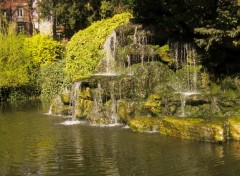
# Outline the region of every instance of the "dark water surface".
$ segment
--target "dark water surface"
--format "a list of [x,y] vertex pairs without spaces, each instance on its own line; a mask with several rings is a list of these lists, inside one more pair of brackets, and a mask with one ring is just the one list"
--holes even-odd
[[90,176],[94,175],[99,176],[111,175],[132,176],[156,176],[161,175],[165,176],[180,175],[227,175],[240,175],[240,142],[231,142],[224,144],[217,144],[207,143],[185,140],[162,136],[158,134],[149,134],[135,133],[128,129],[124,129],[120,127],[96,127],[85,124],[72,125],[68,126],[60,124],[67,120],[61,117],[49,116],[43,113],[47,112],[40,104],[32,102],[18,107],[5,105],[0,105],[0,176],[20,176],[24,175],[31,176],[52,176],[57,175],[61,176],[82,175]]

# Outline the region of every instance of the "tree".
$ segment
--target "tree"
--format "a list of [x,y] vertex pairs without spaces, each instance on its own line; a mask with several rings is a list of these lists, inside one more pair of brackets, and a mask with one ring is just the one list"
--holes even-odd
[[132,5],[132,0],[70,0],[72,1],[64,0],[42,0],[38,2],[38,10],[40,15],[41,13],[41,18],[45,18],[51,16],[52,16],[54,23],[53,29],[54,33],[54,36],[56,36],[56,26],[61,25],[64,27],[64,35],[69,38],[75,33],[82,29],[84,29],[89,26],[93,22],[99,20],[103,18],[107,18],[111,17],[115,14],[120,13],[129,9]]
[[53,25],[54,36],[56,36],[56,26],[61,25],[63,25],[64,29],[64,34],[66,37],[70,37],[76,32],[81,29],[83,29],[90,25],[90,23],[100,18],[98,11],[100,6],[100,0],[74,0],[70,1],[66,0],[41,0],[43,1],[38,1],[38,10],[41,15],[41,18],[45,18],[50,16],[53,18],[54,26]]

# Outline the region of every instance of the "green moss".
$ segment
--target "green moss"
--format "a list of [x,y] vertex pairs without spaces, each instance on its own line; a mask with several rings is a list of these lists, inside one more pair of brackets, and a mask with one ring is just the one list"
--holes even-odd
[[121,100],[119,101],[118,102],[118,115],[120,119],[122,122],[126,122],[132,118],[134,117],[135,111],[134,103],[133,102],[129,102],[125,100]]
[[220,142],[224,142],[226,139],[223,126],[221,122],[207,122],[200,118],[187,118],[171,117],[168,117],[164,118],[160,126],[160,133],[166,135],[177,137],[202,141]]
[[221,93],[222,91],[221,92],[221,87],[214,83],[213,82],[210,88],[210,93],[214,95],[217,94]]
[[61,102],[66,105],[69,105],[70,103],[70,93],[63,93],[59,96],[61,97]]
[[234,140],[238,140],[239,142],[240,138],[240,117],[232,117],[228,119],[229,127],[229,132],[230,138]]
[[153,115],[158,115],[162,112],[161,103],[161,96],[158,94],[151,94],[148,98],[145,104],[145,108],[149,110]]
[[83,119],[87,117],[91,110],[93,105],[93,101],[89,100],[86,100],[81,98],[76,102],[76,106],[75,113],[76,118],[81,118]]
[[139,118],[135,118],[128,121],[128,124],[133,131],[142,132],[147,132],[159,130],[159,127],[162,121],[160,118],[145,117],[141,117]]
[[89,87],[87,87],[82,90],[80,92],[79,96],[84,99],[91,99],[92,95],[91,91]]
[[72,81],[72,82],[76,82],[86,80],[92,77],[89,75],[80,76],[82,75],[79,76],[75,76],[73,80]]
[[65,116],[69,115],[70,110],[70,106],[57,103],[56,101],[53,105],[52,103],[52,114],[57,115],[67,115]]
[[163,46],[158,48],[157,52],[158,52],[162,60],[162,61],[167,62],[170,66],[174,61],[170,54],[170,50],[169,45],[165,44],[167,45],[163,45]]

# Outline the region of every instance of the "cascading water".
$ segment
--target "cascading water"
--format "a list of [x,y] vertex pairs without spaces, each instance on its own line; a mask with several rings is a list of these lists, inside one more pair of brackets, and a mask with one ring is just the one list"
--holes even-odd
[[181,80],[178,84],[180,86],[176,87],[176,89],[177,92],[182,92],[198,93],[197,86],[198,71],[197,64],[198,55],[197,55],[196,51],[192,45],[187,43],[180,44],[178,41],[177,43],[171,44],[171,49],[172,57],[175,58],[175,64],[176,72],[180,71],[178,70],[183,70],[183,72],[180,76],[182,77],[178,79]]
[[111,119],[111,124],[117,124],[118,122],[117,107],[116,99],[114,93],[115,93],[114,89],[115,91],[115,83],[114,80],[111,84],[111,92],[110,107],[110,113],[109,115]]
[[[81,119],[98,126],[114,126],[120,123],[129,124],[133,130],[135,123],[145,130],[159,131],[159,126],[166,123],[175,135],[174,125],[181,130],[185,130],[185,125],[190,127],[186,133],[193,132],[195,137],[195,129],[200,132],[200,136],[201,140],[211,133],[214,139],[217,133],[215,129],[222,128],[222,124],[209,125],[210,118],[231,116],[239,114],[238,108],[239,106],[238,96],[227,90],[231,88],[226,81],[224,87],[219,86],[220,83],[215,85],[212,80],[214,76],[208,73],[208,67],[201,66],[201,62],[199,54],[192,44],[181,42],[171,43],[173,44],[166,43],[166,39],[154,45],[152,38],[156,33],[152,35],[151,27],[147,32],[145,26],[137,25],[132,25],[121,28],[124,32],[120,33],[118,29],[111,34],[104,44],[104,48],[106,56],[100,60],[96,69],[97,74],[91,75],[82,75],[81,80],[81,89],[79,82],[74,85],[72,89],[71,103],[62,101],[64,108],[59,108],[59,112],[63,112],[65,107],[71,105],[72,117]],[[219,132],[224,133],[229,137],[229,124],[226,123],[224,129]],[[177,117],[186,117],[186,119],[177,120]],[[52,106],[52,110],[56,112],[56,107]],[[239,89],[236,85],[230,86]],[[221,90],[227,92],[222,94]],[[222,141],[222,138],[215,140]]]
[[70,102],[72,115],[72,119],[76,119],[76,113],[75,115],[77,103],[79,98],[79,94],[81,87],[81,82],[75,82],[73,85],[72,89],[72,93],[70,97]]
[[110,36],[109,36],[104,44],[104,51],[106,52],[105,57],[106,58],[102,60],[105,61],[105,67],[101,73],[96,73],[99,75],[116,75],[115,62],[116,55],[117,39],[116,33],[114,30]]
[[[117,30],[112,32],[104,44],[105,57],[100,61],[97,73],[92,75],[88,78],[82,79],[82,89],[79,88],[80,83],[75,83],[72,89],[71,108],[72,116],[76,118],[76,108],[80,109],[77,114],[77,118],[86,118],[94,124],[116,124],[121,121],[125,122],[125,113],[129,113],[129,117],[145,115],[151,114],[153,116],[157,115],[162,116],[170,115],[183,117],[192,115],[192,111],[201,111],[208,108],[215,108],[215,112],[219,111],[215,101],[211,101],[209,97],[201,94],[203,89],[202,82],[202,74],[199,73],[200,69],[200,58],[193,45],[182,42],[171,43],[161,50],[162,46],[152,47],[148,36],[149,32],[144,31],[142,26],[132,26],[134,27],[125,33],[129,35],[122,35]],[[86,92],[87,88],[90,92],[85,97],[81,91]],[[151,100],[155,95],[160,98]],[[165,55],[158,55],[163,51]],[[78,105],[72,101],[79,101]],[[76,96],[80,92],[81,96]],[[166,58],[158,58],[166,56]],[[134,107],[134,111],[130,109]],[[121,37],[125,37],[123,40]],[[194,113],[199,115],[200,113]]]
[[70,119],[69,119],[66,121],[60,124],[67,125],[75,125],[81,123],[76,117],[76,111],[79,95],[79,94],[81,87],[81,82],[75,82],[72,87],[72,89],[70,97],[69,110],[70,110],[69,115]]
[[181,43],[177,42],[170,45],[171,49],[172,57],[174,58],[175,62],[176,73],[179,72],[181,73],[176,78],[173,83],[175,89],[177,94],[180,94],[181,104],[181,112],[180,116],[183,117],[187,114],[185,114],[185,109],[187,98],[188,97],[193,95],[200,94],[197,88],[198,74],[197,62],[198,56],[195,49],[191,44],[187,43]]

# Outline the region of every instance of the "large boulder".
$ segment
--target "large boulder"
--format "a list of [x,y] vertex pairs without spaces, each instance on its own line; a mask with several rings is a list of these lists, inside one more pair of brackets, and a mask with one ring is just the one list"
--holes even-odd
[[221,121],[213,122],[208,122],[203,119],[199,118],[189,118],[171,117],[159,118],[147,117],[144,117],[140,118],[135,118],[133,119],[128,121],[128,124],[133,131],[144,132],[158,131],[161,134],[180,138],[196,140],[200,141],[219,142],[225,142],[227,139],[227,134],[225,126]]
[[160,133],[163,134],[176,137],[188,139],[192,139],[201,141],[220,142],[225,142],[226,140],[226,136],[224,128],[224,125],[220,122],[207,122],[202,119],[198,118],[188,118],[170,117],[165,117],[160,125]]

